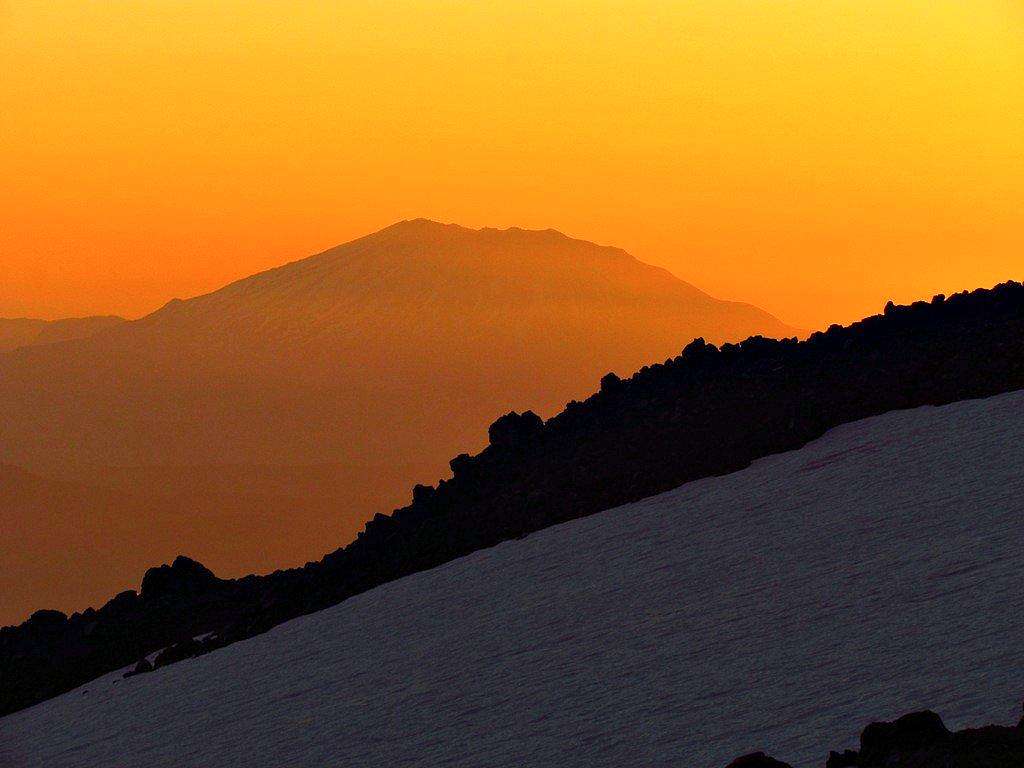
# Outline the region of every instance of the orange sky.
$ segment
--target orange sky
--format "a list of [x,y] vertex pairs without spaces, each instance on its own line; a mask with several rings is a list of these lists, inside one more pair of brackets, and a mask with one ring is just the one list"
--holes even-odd
[[749,300],[804,328],[878,311],[884,299],[906,300],[1024,275],[1024,7],[1018,0],[608,0],[318,2],[263,0],[107,2],[0,0],[0,316],[119,313],[135,317],[162,304],[372,231],[399,219],[422,216],[474,226],[553,227],[577,236],[622,246],[643,260],[662,265],[720,297]]

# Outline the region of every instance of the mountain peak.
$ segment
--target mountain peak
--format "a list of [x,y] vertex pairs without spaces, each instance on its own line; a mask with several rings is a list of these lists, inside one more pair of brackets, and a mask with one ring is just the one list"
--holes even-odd
[[380,234],[386,232],[412,232],[435,231],[452,231],[456,230],[469,231],[468,228],[452,223],[446,223],[423,217],[419,217],[411,219],[405,219],[394,223],[375,233]]
[[372,238],[379,236],[396,235],[416,238],[436,236],[456,237],[461,236],[475,238],[495,238],[508,240],[523,239],[534,241],[570,241],[575,239],[553,228],[539,229],[532,229],[515,226],[504,228],[487,226],[476,229],[453,223],[446,223],[422,217],[400,221],[386,227],[368,236]]
[[414,242],[428,243],[445,241],[473,235],[475,230],[452,223],[447,223],[425,218],[415,218],[399,221],[356,241]]
[[[174,338],[187,337],[190,349],[202,338],[215,344],[230,326],[234,340],[276,329],[299,343],[314,334],[329,333],[340,338],[362,323],[384,325],[399,346],[407,336],[398,327],[417,333],[459,317],[463,323],[495,327],[522,311],[549,313],[551,322],[564,328],[584,323],[622,332],[623,317],[648,318],[633,329],[634,343],[657,336],[674,342],[657,355],[689,340],[690,330],[718,341],[743,337],[755,331],[773,336],[791,335],[782,323],[755,308],[718,301],[660,268],[645,264],[621,249],[571,237],[554,229],[473,228],[422,218],[402,220],[363,237],[229,284],[220,290],[182,302],[171,302],[133,327],[162,328]],[[433,317],[440,307],[445,321]]]

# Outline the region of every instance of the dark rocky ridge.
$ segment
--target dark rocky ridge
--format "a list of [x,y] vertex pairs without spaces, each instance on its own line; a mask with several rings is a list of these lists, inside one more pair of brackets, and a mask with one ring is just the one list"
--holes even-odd
[[[892,722],[878,722],[870,724],[862,731],[859,750],[829,753],[824,768],[983,768],[1018,768],[1024,764],[1024,718],[1015,726],[987,726],[950,732],[935,712],[923,711],[903,716]],[[788,765],[759,752],[733,760],[726,768],[792,768]]]
[[380,584],[533,531],[674,488],[692,479],[735,471],[762,456],[799,447],[837,425],[891,410],[988,396],[1024,387],[1024,286],[1008,282],[995,288],[896,307],[846,328],[835,326],[804,341],[755,338],[719,349],[696,340],[674,359],[644,368],[628,380],[606,375],[599,392],[544,423],[532,413],[503,415],[490,429],[491,444],[476,456],[461,455],[452,460],[453,477],[433,487],[416,486],[410,506],[373,518],[354,543],[302,568],[224,581],[187,557],[146,573],[141,594],[123,592],[103,607],[67,618],[56,612],[37,612],[23,626],[0,629],[0,715],[31,705],[165,647],[155,666],[208,651],[266,630],[282,621],[328,606]]

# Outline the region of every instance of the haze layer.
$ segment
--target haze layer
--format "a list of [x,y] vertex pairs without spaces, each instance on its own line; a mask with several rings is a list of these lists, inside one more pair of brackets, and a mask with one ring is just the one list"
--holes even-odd
[[415,219],[309,258],[239,281],[206,296],[174,302],[138,321],[123,323],[84,339],[0,353],[0,406],[6,417],[0,437],[0,464],[10,464],[0,500],[5,528],[17,532],[0,546],[6,622],[44,605],[73,610],[131,584],[140,569],[185,551],[227,575],[299,564],[347,542],[369,516],[406,501],[414,482],[432,482],[448,474],[447,459],[485,444],[487,424],[510,409],[555,413],[571,398],[589,394],[609,369],[622,374],[677,354],[696,335],[718,342],[757,334],[791,336],[793,330],[751,305],[718,301],[661,269],[641,263],[621,250],[572,239],[553,231],[474,229]]

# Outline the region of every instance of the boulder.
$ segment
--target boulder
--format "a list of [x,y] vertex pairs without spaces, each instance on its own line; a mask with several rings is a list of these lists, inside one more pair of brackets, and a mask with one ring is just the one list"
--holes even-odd
[[187,639],[162,650],[155,658],[152,666],[155,669],[186,659],[195,657],[204,653],[207,649],[204,644],[195,639]]
[[841,753],[834,751],[830,751],[826,763],[826,768],[857,768],[859,765],[859,753],[853,750],[846,750]]
[[865,766],[903,765],[922,753],[934,754],[948,749],[952,736],[950,731],[946,728],[938,714],[931,711],[922,711],[902,716],[893,722],[878,722],[868,725],[861,734],[859,764]]
[[622,381],[620,377],[613,372],[609,372],[600,379],[600,392],[605,393],[617,391],[622,387]]
[[730,763],[726,768],[792,768],[789,764],[777,760],[759,751],[738,758]]
[[519,448],[529,443],[543,431],[543,421],[536,413],[528,410],[521,414],[515,412],[511,412],[498,418],[489,428],[488,433],[490,445],[495,447],[506,448]]
[[152,671],[154,668],[147,658],[143,657],[136,665],[133,669],[125,673],[122,677],[127,678]]
[[60,611],[47,609],[42,609],[34,612],[27,621],[27,625],[31,630],[44,632],[59,631],[67,622],[67,615]]
[[199,595],[215,587],[220,581],[210,570],[196,561],[184,556],[178,556],[170,566],[164,565],[146,570],[141,587],[141,598],[146,602],[168,598],[178,598]]

